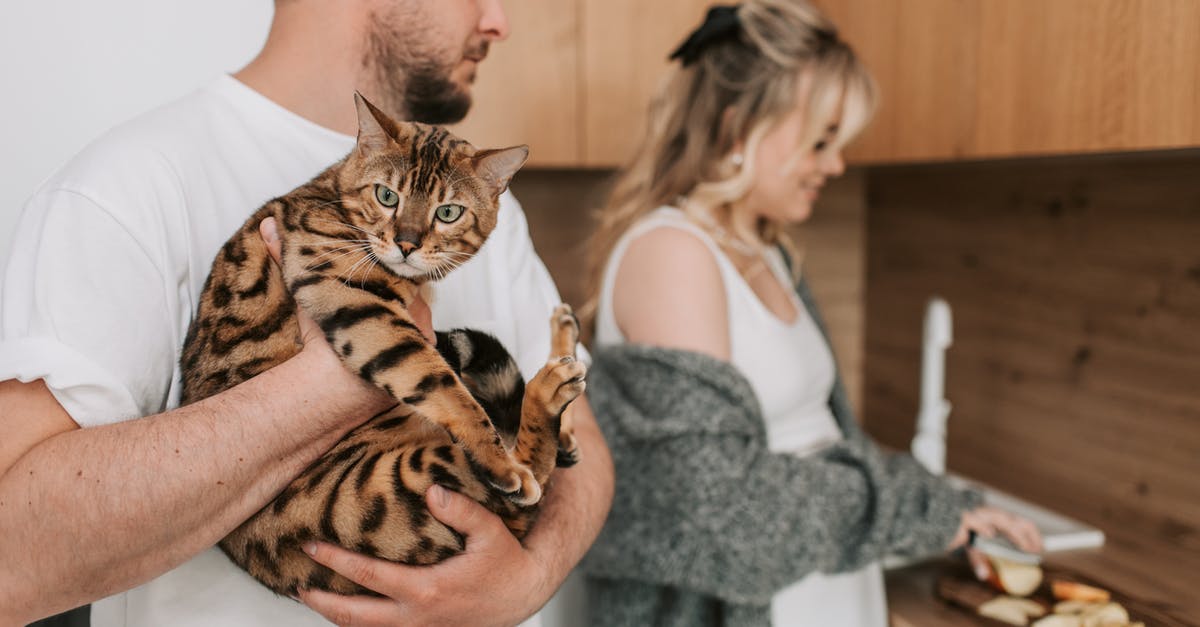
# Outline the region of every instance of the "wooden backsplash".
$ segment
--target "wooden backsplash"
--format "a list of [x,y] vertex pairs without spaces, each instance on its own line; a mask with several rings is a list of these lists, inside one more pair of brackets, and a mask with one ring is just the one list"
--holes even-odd
[[907,450],[917,409],[920,338],[924,305],[931,295],[946,297],[954,312],[954,343],[947,356],[947,394],[952,404],[948,447],[950,468],[1113,531],[1149,533],[1190,551],[1200,547],[1200,151],[1146,155],[876,168],[868,172],[865,419],[870,431],[885,444]]
[[[864,244],[865,229],[863,171],[850,169],[844,177],[829,183],[811,220],[792,234],[804,252],[803,267],[828,324],[833,347],[854,406],[860,409],[863,342],[863,289],[865,281]],[[594,225],[594,213],[603,203],[612,172],[608,170],[532,170],[519,172],[512,186],[527,215],[534,244],[554,279],[564,300],[576,307],[585,301],[586,244]]]

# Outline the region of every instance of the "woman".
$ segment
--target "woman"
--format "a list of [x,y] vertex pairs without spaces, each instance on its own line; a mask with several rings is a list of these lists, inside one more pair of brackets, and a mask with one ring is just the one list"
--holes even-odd
[[607,526],[582,565],[589,576],[589,611],[592,625],[706,624],[887,625],[886,606],[879,560],[883,555],[929,553],[963,546],[971,530],[985,535],[1004,534],[1026,550],[1040,550],[1040,536],[1030,522],[981,505],[978,494],[956,490],[905,455],[883,454],[858,428],[840,386],[831,351],[803,280],[790,268],[783,228],[806,220],[824,182],[844,172],[840,150],[866,123],[875,105],[873,81],[827,19],[801,0],[751,0],[739,6],[711,8],[702,26],[671,56],[680,63],[653,107],[649,138],[618,180],[594,242],[594,360],[588,393],[612,447],[617,467],[617,493]]

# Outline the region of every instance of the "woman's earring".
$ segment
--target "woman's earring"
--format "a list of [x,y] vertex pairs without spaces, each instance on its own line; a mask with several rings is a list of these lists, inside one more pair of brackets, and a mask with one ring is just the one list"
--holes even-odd
[[743,165],[744,159],[743,155],[740,153],[733,153],[730,158],[732,164],[739,167]]

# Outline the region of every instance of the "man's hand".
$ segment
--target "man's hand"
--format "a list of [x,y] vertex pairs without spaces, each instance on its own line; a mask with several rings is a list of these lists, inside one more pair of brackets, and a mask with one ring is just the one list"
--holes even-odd
[[508,530],[500,518],[471,499],[434,485],[425,496],[430,512],[439,520],[467,537],[466,552],[433,566],[409,566],[372,558],[324,543],[312,543],[304,547],[314,559],[353,581],[386,597],[346,596],[320,591],[300,591],[300,598],[307,605],[337,625],[514,625],[529,617],[541,608],[554,592],[548,581],[546,569]]

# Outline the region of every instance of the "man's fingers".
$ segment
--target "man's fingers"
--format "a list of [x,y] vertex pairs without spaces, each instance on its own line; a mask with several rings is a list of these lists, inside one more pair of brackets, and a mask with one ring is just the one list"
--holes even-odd
[[468,542],[478,542],[489,543],[499,537],[506,536],[516,541],[498,516],[470,498],[434,484],[427,492],[426,499],[430,512],[441,522],[468,537]]
[[303,590],[299,592],[300,601],[336,625],[348,627],[403,624],[402,608],[392,600],[361,596],[346,596],[318,590]]
[[321,542],[311,542],[304,545],[305,552],[315,561],[326,566],[354,582],[376,592],[388,594],[386,582],[381,578],[382,571],[387,570],[393,574],[399,570],[407,570],[412,567],[380,560],[347,550],[337,546]]
[[259,226],[260,235],[264,241],[271,256],[277,265],[280,264],[281,256],[281,246],[277,230],[277,226],[273,217],[268,217],[261,222]]

